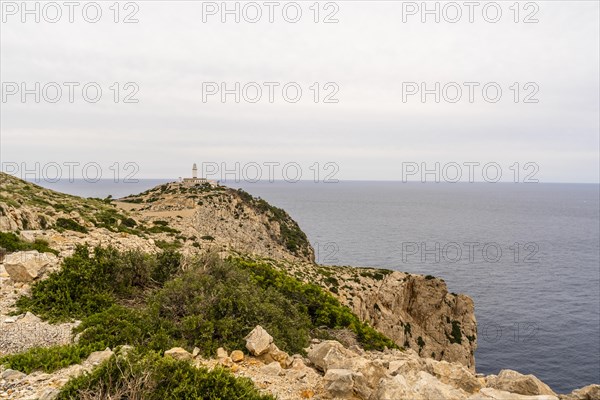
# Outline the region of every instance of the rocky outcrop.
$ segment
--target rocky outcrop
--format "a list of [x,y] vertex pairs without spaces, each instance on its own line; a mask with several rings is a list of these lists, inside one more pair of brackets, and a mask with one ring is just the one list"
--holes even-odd
[[367,322],[403,347],[413,349],[422,357],[461,363],[471,371],[475,370],[474,352],[477,347],[477,328],[473,300],[466,295],[449,293],[445,282],[441,279],[430,276],[415,275],[396,271],[368,268],[321,266],[287,263],[280,265],[275,266],[308,283],[314,283],[329,289],[342,303],[350,308],[362,320]]
[[352,291],[353,295],[342,297],[343,301],[362,319],[369,322],[377,329],[388,336],[401,346],[413,348],[420,356],[452,362],[459,362],[474,372],[477,328],[473,300],[469,296],[449,294],[445,282],[439,279],[407,274],[400,272],[393,272],[385,276],[382,280],[373,282],[372,286],[365,289]]
[[491,375],[486,378],[486,383],[488,387],[519,394],[528,395],[549,395],[556,396],[556,393],[548,386],[536,377],[532,375],[523,375],[516,371],[506,369],[500,371],[499,375]]
[[596,384],[592,384],[579,389],[574,390],[572,393],[560,396],[560,400],[600,400],[600,385]]

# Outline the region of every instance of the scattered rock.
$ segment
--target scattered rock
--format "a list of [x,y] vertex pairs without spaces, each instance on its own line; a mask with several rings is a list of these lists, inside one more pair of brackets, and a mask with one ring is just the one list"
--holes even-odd
[[94,366],[98,365],[107,360],[111,358],[114,353],[110,348],[106,348],[104,351],[100,351],[92,352],[88,357],[85,362],[86,364]]
[[217,358],[220,359],[228,357],[228,353],[227,352],[224,348],[220,347],[217,350]]
[[200,353],[200,349],[198,347],[194,347],[194,348],[192,352],[192,355],[195,359]]
[[267,375],[279,375],[283,370],[279,362],[274,361],[269,364],[264,366],[260,369],[261,372]]
[[228,368],[233,366],[234,364],[232,360],[229,356],[225,356],[227,357],[219,358],[219,364],[221,364],[223,366],[228,367]]
[[233,350],[230,356],[233,362],[240,362],[244,360],[244,354],[242,351],[238,350]]

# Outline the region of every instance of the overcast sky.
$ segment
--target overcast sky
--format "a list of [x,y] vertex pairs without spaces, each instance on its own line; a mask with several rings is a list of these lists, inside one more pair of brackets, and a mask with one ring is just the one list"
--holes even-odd
[[[318,161],[323,178],[327,161],[339,166],[335,178],[350,180],[402,180],[403,162],[427,165],[470,162],[499,163],[505,180],[513,180],[515,161],[523,175],[534,170],[523,167],[528,161],[540,167],[534,176],[542,182],[599,182],[599,2],[591,1],[521,3],[517,24],[511,2],[499,2],[503,14],[497,24],[485,21],[482,1],[469,23],[468,7],[461,6],[462,18],[454,24],[430,15],[424,24],[407,2],[340,1],[319,7],[319,22],[315,24],[313,2],[299,2],[303,14],[295,24],[283,19],[283,2],[273,10],[274,23],[269,23],[269,8],[258,2],[263,14],[258,22],[221,20],[221,13],[206,2],[138,1],[126,7],[122,2],[117,24],[110,2],[100,2],[102,15],[98,23],[89,23],[82,17],[82,6],[74,10],[74,23],[68,23],[68,7],[61,6],[63,16],[54,24],[44,19],[54,19],[55,9],[41,10],[40,23],[16,9],[22,2],[3,2],[1,33],[1,163],[39,163],[96,162],[102,166],[105,179],[113,177],[109,167],[117,161],[123,175],[125,162],[138,164],[137,178],[175,178],[189,175],[191,163],[214,162],[232,167],[234,163],[296,162],[303,167],[303,179],[314,178],[309,167]],[[255,104],[256,88],[251,86],[237,104],[232,93],[223,104],[219,93],[210,96],[205,92],[224,83],[232,90],[235,84],[259,83],[263,95]],[[33,95],[10,94],[24,81],[28,89],[54,81],[62,85],[63,97],[56,104],[47,101],[55,96],[51,85],[37,104]],[[431,93],[422,103],[420,94],[406,95],[423,82],[431,89],[457,81],[463,96],[454,104],[455,86],[450,84],[438,104]],[[86,101],[81,94],[83,84],[97,82],[103,93],[97,104]],[[288,95],[295,96],[294,86],[303,89],[299,102],[285,101],[281,88],[292,81]],[[490,101],[499,86],[503,93],[497,102],[485,101],[481,88],[488,83]],[[76,82],[73,104],[68,99],[68,88],[62,82]],[[276,82],[272,104],[264,82]],[[122,102],[137,85],[136,103]],[[475,82],[473,103],[464,82]],[[113,101],[115,81],[119,84],[119,103]],[[256,8],[246,7],[247,20],[255,17]],[[121,21],[129,14],[140,22],[127,24]],[[445,8],[447,19],[455,18],[456,9]],[[286,17],[293,20],[296,9],[289,5]],[[495,7],[488,7],[486,17],[494,20]],[[523,23],[524,18],[539,19],[539,23]],[[315,88],[319,86],[319,103],[314,101]],[[327,94],[338,103],[324,103]],[[95,10],[89,7],[87,17],[93,19]],[[338,23],[322,22],[327,15]]]

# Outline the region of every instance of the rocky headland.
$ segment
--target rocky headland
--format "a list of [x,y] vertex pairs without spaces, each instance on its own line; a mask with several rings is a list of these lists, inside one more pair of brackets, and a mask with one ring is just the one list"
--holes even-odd
[[[286,212],[244,192],[209,183],[190,185],[172,182],[122,199],[86,199],[54,192],[1,173],[0,186],[0,344],[0,398],[29,399],[80,398],[145,398],[134,395],[131,375],[150,388],[151,375],[138,371],[119,378],[127,381],[131,390],[109,388],[99,371],[123,370],[121,363],[133,363],[127,354],[140,353],[141,365],[149,359],[161,369],[166,359],[189,364],[194,370],[221,371],[243,381],[247,377],[258,394],[283,399],[461,399],[568,400],[600,399],[600,385],[591,385],[568,394],[558,394],[536,377],[508,370],[487,377],[476,373],[474,354],[478,342],[473,300],[466,295],[450,293],[443,279],[375,268],[318,265],[314,261],[314,252],[303,231]],[[208,266],[197,261],[203,257],[217,257],[237,270],[222,282],[236,282],[242,298],[243,285],[255,285],[262,295],[294,308],[289,312],[305,329],[290,325],[283,332],[277,324],[278,311],[252,303],[244,321],[267,321],[275,332],[258,324],[233,328],[218,326],[220,320],[212,321],[215,332],[244,332],[221,343],[218,335],[196,335],[207,315],[194,309],[195,327],[189,328],[194,301],[205,301],[204,297],[176,299],[175,304],[190,304],[189,309],[169,308],[169,313],[182,313],[172,329],[157,334],[146,348],[125,338],[121,343],[112,336],[90,341],[95,321],[111,312],[135,313],[143,308],[159,314],[166,297],[189,293],[188,287],[206,290],[193,280],[215,279],[211,285],[221,282],[222,266],[207,274]],[[108,249],[107,261],[121,257],[141,260],[127,282],[133,288],[106,289],[93,299],[94,306],[106,300],[106,308],[77,306],[92,301],[74,290],[65,294],[74,305],[62,315],[45,306],[63,303],[51,291],[54,280],[67,279],[64,271],[79,271],[78,261],[101,257],[101,250],[86,252],[82,249]],[[143,273],[146,264],[161,264],[167,255],[179,257],[167,274]],[[330,314],[322,315],[318,304],[327,305]],[[85,379],[86,391],[80,389]]]

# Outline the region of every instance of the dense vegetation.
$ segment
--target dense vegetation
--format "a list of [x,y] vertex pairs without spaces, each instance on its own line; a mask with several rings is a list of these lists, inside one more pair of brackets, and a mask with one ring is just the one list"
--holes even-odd
[[244,336],[255,326],[259,324],[269,331],[280,348],[290,353],[303,353],[311,336],[323,334],[323,327],[333,330],[345,328],[355,333],[358,340],[366,349],[396,348],[393,342],[364,323],[346,307],[320,287],[304,283],[265,263],[239,258],[222,260],[215,256],[207,256],[194,262],[183,272],[180,267],[180,255],[169,250],[154,256],[135,251],[123,252],[112,249],[78,247],[73,256],[65,260],[62,269],[32,287],[31,295],[22,297],[16,302],[20,312],[30,311],[52,321],[64,321],[76,318],[83,320],[74,332],[81,333],[78,344],[49,348],[36,348],[20,354],[5,357],[0,361],[11,368],[27,372],[38,369],[48,372],[79,361],[94,351],[126,344],[159,353],[176,346],[189,348],[198,347],[205,356],[213,356],[218,346],[230,350],[244,348]]

